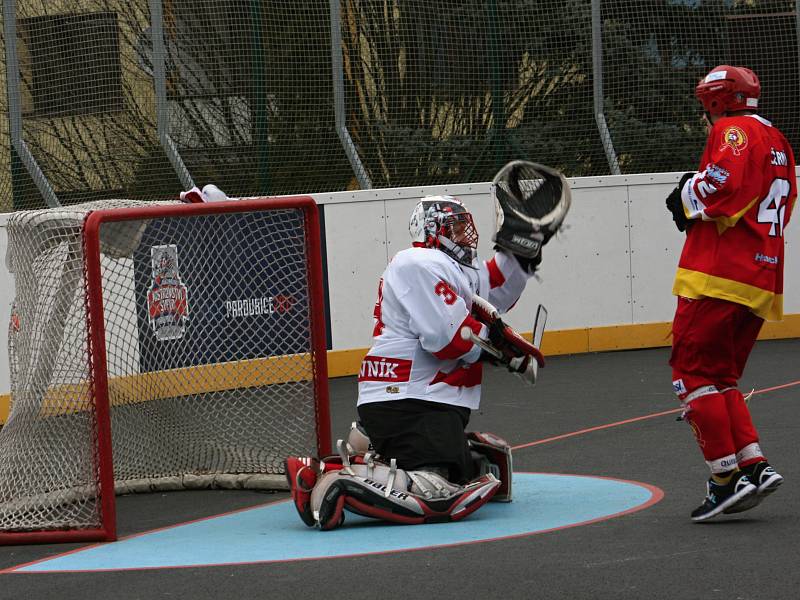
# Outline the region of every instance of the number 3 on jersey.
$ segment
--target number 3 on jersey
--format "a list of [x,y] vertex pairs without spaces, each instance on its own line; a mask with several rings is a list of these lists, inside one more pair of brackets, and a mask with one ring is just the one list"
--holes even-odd
[[789,195],[791,190],[789,180],[777,178],[773,181],[767,196],[760,202],[757,217],[758,222],[770,225],[769,235],[772,237],[782,237],[783,231],[785,210],[786,206],[785,202]]
[[445,304],[450,305],[454,304],[456,302],[457,296],[455,292],[450,288],[450,286],[443,281],[439,281],[436,285],[434,289],[435,293],[443,298]]

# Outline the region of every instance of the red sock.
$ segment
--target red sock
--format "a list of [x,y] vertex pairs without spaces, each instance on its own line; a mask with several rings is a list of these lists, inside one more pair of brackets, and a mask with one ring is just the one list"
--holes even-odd
[[741,392],[735,388],[729,388],[723,392],[730,421],[731,431],[740,468],[765,460],[759,445],[758,433],[753,424],[751,415]]
[[736,468],[736,449],[732,434],[725,396],[718,392],[704,394],[695,398],[689,402],[686,418],[692,428],[700,448],[713,473],[722,473]]

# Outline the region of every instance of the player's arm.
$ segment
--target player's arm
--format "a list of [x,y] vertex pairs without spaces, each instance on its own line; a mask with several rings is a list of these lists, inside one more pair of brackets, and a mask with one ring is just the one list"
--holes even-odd
[[481,359],[496,365],[503,365],[511,372],[521,376],[523,380],[530,384],[536,383],[538,368],[544,366],[544,358],[538,347],[541,342],[541,335],[544,329],[547,313],[544,307],[540,306],[534,326],[534,343],[529,342],[513,329],[503,322],[496,308],[480,296],[474,295],[472,299],[472,312],[476,319],[488,327],[488,340],[480,338],[467,328],[462,328],[461,334],[464,339],[469,339],[483,350]]
[[516,303],[525,289],[527,282],[534,274],[536,269],[541,261],[541,250],[534,261],[513,255],[510,251],[498,250],[491,259],[483,262],[480,268],[486,272],[486,276],[481,279],[488,282],[489,290],[479,290],[479,294],[488,299],[491,304],[495,306],[500,313],[504,313],[511,309]]
[[[797,183],[796,177],[789,176],[788,179],[790,186],[790,192],[786,203],[787,209],[784,213],[783,228],[787,226],[796,207],[798,194]],[[788,158],[787,173],[792,174],[796,173],[796,165],[794,153],[791,147],[787,143],[786,150]]]
[[744,183],[748,161],[754,160],[755,155],[753,142],[748,142],[748,134],[741,126],[716,124],[709,137],[706,155],[707,159],[704,169],[686,180],[681,190],[681,199],[686,219],[696,219],[721,221],[730,227],[760,198],[749,198],[740,193]]
[[418,338],[423,348],[441,360],[459,359],[469,363],[475,362],[481,357],[481,349],[472,342],[463,338],[460,330],[465,326],[482,338],[488,338],[488,328],[472,316],[464,299],[456,293],[453,286],[447,281],[448,274],[434,265],[408,264],[403,266],[402,274],[406,282],[405,292],[399,299],[409,317],[409,328]]

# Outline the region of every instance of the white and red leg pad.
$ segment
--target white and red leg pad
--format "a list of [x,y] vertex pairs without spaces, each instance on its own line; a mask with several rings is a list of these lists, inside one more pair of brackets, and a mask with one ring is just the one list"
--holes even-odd
[[486,457],[489,462],[497,466],[499,471],[500,486],[494,496],[492,501],[510,502],[512,498],[512,486],[513,470],[511,447],[505,440],[489,432],[467,432],[467,438],[471,450]]
[[436,473],[424,471],[406,471],[380,463],[371,462],[367,464],[354,464],[342,469],[324,474],[312,491],[310,502],[312,513],[320,529],[327,530],[337,527],[343,520],[343,510],[369,517],[404,524],[417,524],[456,521],[467,516],[489,501],[501,484],[493,475],[488,474],[463,486],[453,484]]
[[310,506],[310,501],[313,490],[320,478],[324,473],[344,468],[341,458],[337,455],[322,460],[312,457],[302,457],[290,456],[284,461],[285,475],[294,505],[301,519],[307,526],[312,527],[316,525]]
[[315,457],[302,457],[288,456],[284,462],[285,475],[293,503],[300,517],[307,526],[313,527],[315,523],[310,506],[311,493],[318,480],[320,469],[320,462]]

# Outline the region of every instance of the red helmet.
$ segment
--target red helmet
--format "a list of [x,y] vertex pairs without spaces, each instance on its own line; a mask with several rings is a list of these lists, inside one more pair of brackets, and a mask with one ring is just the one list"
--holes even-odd
[[707,113],[716,116],[721,116],[727,113],[740,110],[755,110],[758,106],[758,99],[760,95],[760,83],[756,74],[749,68],[725,65],[720,65],[711,70],[696,87],[695,94]]

